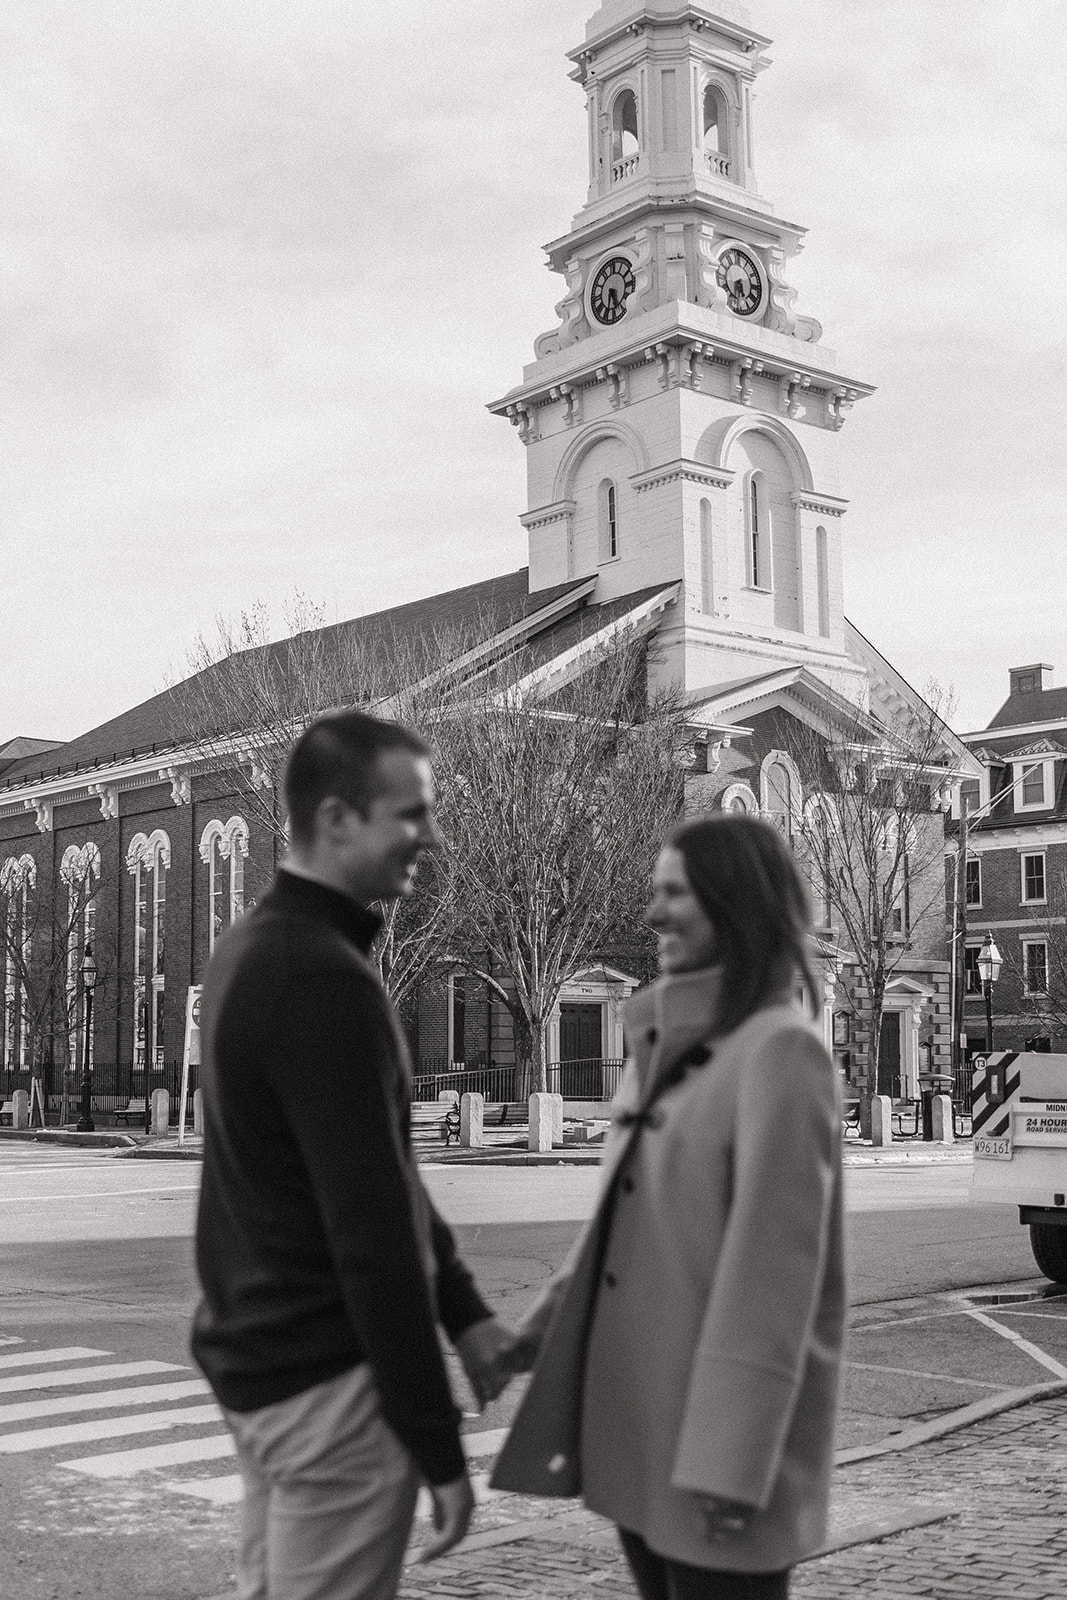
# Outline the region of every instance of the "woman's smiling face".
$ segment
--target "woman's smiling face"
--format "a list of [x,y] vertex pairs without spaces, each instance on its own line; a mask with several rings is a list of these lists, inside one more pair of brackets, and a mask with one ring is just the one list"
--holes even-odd
[[658,936],[660,968],[665,974],[698,970],[714,965],[717,958],[715,930],[689,883],[683,855],[671,846],[663,846],[653,873],[653,895],[646,912],[646,920]]

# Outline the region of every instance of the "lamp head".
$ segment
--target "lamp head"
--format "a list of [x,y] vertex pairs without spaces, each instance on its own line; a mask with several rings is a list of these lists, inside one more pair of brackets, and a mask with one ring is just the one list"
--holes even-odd
[[92,953],[92,944],[86,944],[83,959],[80,970],[84,988],[90,991],[95,987],[98,973],[97,965]]
[[994,983],[998,980],[1002,964],[1002,957],[990,932],[978,955],[977,964],[980,977],[983,983]]

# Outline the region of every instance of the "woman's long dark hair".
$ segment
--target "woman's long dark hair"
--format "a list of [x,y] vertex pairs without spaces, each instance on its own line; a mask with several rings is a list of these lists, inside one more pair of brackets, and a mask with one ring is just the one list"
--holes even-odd
[[789,847],[773,825],[738,812],[723,812],[678,826],[668,836],[665,844],[681,853],[689,883],[714,928],[722,976],[721,1030],[729,1033],[796,976],[806,988],[814,1015],[819,1003],[809,953],[811,911],[809,895]]

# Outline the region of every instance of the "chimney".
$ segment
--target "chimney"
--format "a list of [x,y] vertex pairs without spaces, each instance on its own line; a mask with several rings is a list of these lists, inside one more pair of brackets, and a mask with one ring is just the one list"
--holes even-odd
[[1052,665],[1039,663],[1009,669],[1009,692],[1011,696],[1042,692],[1052,687]]

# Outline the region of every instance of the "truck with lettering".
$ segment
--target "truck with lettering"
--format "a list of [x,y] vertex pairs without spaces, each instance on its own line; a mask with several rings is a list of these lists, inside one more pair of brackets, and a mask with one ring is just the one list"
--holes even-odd
[[972,1126],[974,1149],[972,1200],[979,1203],[1017,1204],[1021,1223],[1029,1228],[1031,1247],[1041,1273],[1056,1282],[1067,1282],[1067,1054],[999,1052],[974,1059],[972,1083]]

